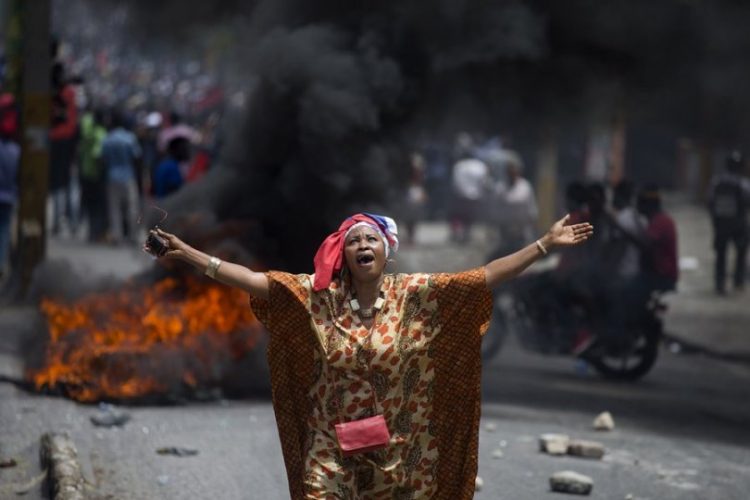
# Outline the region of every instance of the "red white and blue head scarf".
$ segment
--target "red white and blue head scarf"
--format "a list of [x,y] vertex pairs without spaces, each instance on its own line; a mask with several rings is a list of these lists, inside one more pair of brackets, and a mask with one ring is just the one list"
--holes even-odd
[[397,226],[392,218],[368,213],[358,213],[344,220],[337,231],[329,235],[320,246],[314,258],[315,277],[313,287],[313,291],[319,291],[328,287],[334,276],[342,270],[344,262],[343,252],[346,236],[356,226],[365,225],[376,230],[383,240],[386,250],[386,257],[398,250],[398,233]]

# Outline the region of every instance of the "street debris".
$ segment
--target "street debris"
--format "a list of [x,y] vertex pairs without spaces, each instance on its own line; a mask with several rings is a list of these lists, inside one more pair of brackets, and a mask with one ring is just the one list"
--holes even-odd
[[604,456],[605,450],[602,444],[594,441],[580,440],[570,440],[567,451],[569,455],[586,458],[600,459]]
[[15,467],[18,465],[17,461],[13,458],[10,458],[6,459],[0,459],[0,468],[10,468]]
[[492,453],[492,455],[491,455],[493,459],[499,459],[503,457],[504,455],[503,451],[499,449],[495,449]]
[[157,449],[156,453],[160,455],[171,455],[180,457],[193,456],[198,454],[198,450],[188,448],[171,446],[169,447],[162,447]]
[[169,476],[167,475],[160,475],[157,477],[157,481],[160,485],[164,486],[168,484],[169,480]]
[[51,496],[56,500],[84,500],[86,496],[85,491],[85,484],[78,458],[77,451],[73,442],[67,434],[46,433],[42,436],[40,453],[42,465],[49,471]]
[[495,432],[497,429],[497,424],[493,422],[490,422],[485,425],[485,430],[488,432]]
[[593,422],[593,426],[595,430],[602,431],[610,431],[614,429],[615,425],[614,420],[610,412],[606,411],[596,417]]
[[589,477],[573,471],[561,471],[553,474],[550,478],[550,487],[552,491],[582,495],[589,495],[593,488],[593,480]]
[[101,403],[99,406],[99,411],[97,414],[90,416],[90,420],[94,425],[102,427],[117,427],[122,426],[129,421],[131,417],[128,413],[118,409],[114,406],[106,403]]
[[475,492],[480,492],[482,489],[484,485],[484,482],[482,478],[478,476],[476,476],[475,483]]
[[[33,490],[46,478],[47,474],[47,470],[44,470],[39,474],[28,481],[26,483],[13,485],[12,489],[15,494],[19,496],[24,495],[29,492]],[[0,488],[0,493],[4,492]]]
[[569,436],[562,434],[546,433],[548,434],[542,434],[539,439],[540,451],[553,455],[563,455],[567,453],[570,440]]

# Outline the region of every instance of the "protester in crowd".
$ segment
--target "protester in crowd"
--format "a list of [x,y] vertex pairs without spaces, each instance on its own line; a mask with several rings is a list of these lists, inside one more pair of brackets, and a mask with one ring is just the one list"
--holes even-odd
[[470,238],[471,229],[482,208],[485,197],[491,186],[491,182],[488,165],[474,157],[473,146],[473,138],[466,132],[458,134],[454,148],[454,155],[457,160],[453,165],[452,176],[453,196],[451,214],[451,238],[458,243],[467,243]]
[[[570,217],[570,224],[577,224],[589,220],[589,213],[587,205],[587,197],[586,186],[581,182],[575,181],[570,183],[566,186],[565,193],[565,208]],[[575,272],[576,268],[586,261],[583,254],[582,247],[574,247],[559,251],[560,256],[555,271],[559,281],[564,281],[566,277]]]
[[153,193],[156,198],[163,198],[175,192],[180,189],[184,182],[183,172],[190,159],[191,153],[191,145],[189,140],[183,137],[179,137],[170,141],[167,150],[167,155],[157,168],[154,177]]
[[115,111],[112,116],[110,129],[102,145],[101,157],[107,173],[107,188],[109,223],[109,235],[111,243],[119,244],[124,240],[123,217],[127,223],[128,236],[131,241],[136,241],[135,227],[139,209],[139,202],[136,176],[137,172],[136,162],[140,160],[141,151],[137,138],[129,129],[129,119],[120,112]]
[[[201,137],[197,130],[183,122],[183,116],[179,113],[174,111],[169,114],[169,123],[159,132],[157,142],[158,149],[161,154],[167,154],[167,150],[170,142],[179,137],[188,139],[191,144],[196,144],[200,142]],[[183,175],[187,173],[185,171]]]
[[138,137],[142,152],[142,160],[143,172],[141,178],[143,184],[139,187],[141,195],[148,195],[153,194],[153,179],[162,155],[159,151],[158,144],[158,137],[162,123],[162,116],[159,112],[154,111],[147,113],[138,129]]
[[104,113],[100,110],[86,112],[82,115],[80,124],[79,165],[79,174],[81,186],[81,204],[83,215],[89,223],[88,238],[90,242],[103,242],[106,236],[108,220],[107,213],[107,179],[101,156],[102,146],[107,133],[104,123]]
[[423,157],[417,153],[413,153],[410,157],[410,174],[406,192],[406,198],[402,217],[406,230],[406,243],[410,244],[414,243],[416,228],[417,223],[426,217],[427,193],[424,185],[425,175],[425,162]]
[[192,159],[185,175],[185,182],[190,183],[194,182],[204,176],[211,167],[214,161],[218,156],[222,146],[221,136],[219,132],[220,114],[215,112],[208,115],[198,133],[198,141],[193,144],[193,150]]
[[726,295],[725,285],[727,268],[727,254],[730,243],[734,245],[736,258],[734,271],[733,282],[735,289],[739,291],[744,289],[746,278],[746,269],[748,242],[750,230],[748,216],[750,209],[750,180],[742,175],[745,160],[739,151],[734,151],[726,159],[725,171],[716,176],[712,181],[709,193],[709,208],[714,234],[714,247],[716,255],[715,266],[715,290],[718,295]]
[[77,223],[74,219],[71,195],[71,185],[73,162],[75,157],[78,137],[78,112],[76,102],[76,89],[66,80],[64,68],[60,62],[56,62],[52,69],[52,111],[50,136],[50,148],[49,189],[52,202],[52,234],[59,234],[65,221],[69,224],[71,230],[75,232]]
[[470,240],[471,230],[482,208],[482,204],[490,186],[489,170],[485,163],[477,159],[468,157],[460,160],[453,167],[453,180],[454,196],[451,223],[451,232],[453,240],[463,244]]
[[[391,219],[370,214],[358,214],[346,219],[321,245],[314,259],[315,274],[262,273],[204,254],[162,230],[153,232],[167,242],[166,257],[186,261],[211,277],[249,292],[253,311],[270,332],[268,354],[274,405],[291,498],[334,498],[344,492],[347,498],[444,498],[467,500],[474,496],[477,469],[481,363],[479,348],[492,311],[491,289],[512,278],[550,250],[584,242],[592,232],[590,224],[566,225],[567,217],[556,222],[542,238],[516,252],[475,269],[454,274],[386,274],[387,257],[398,249],[397,228]],[[348,441],[353,433],[360,443]]]
[[10,232],[12,215],[17,196],[17,179],[20,157],[20,145],[16,142],[17,132],[17,112],[14,99],[10,94],[0,94],[0,275],[4,274],[7,267],[10,242]]
[[427,217],[431,219],[448,218],[451,195],[451,168],[450,153],[449,148],[445,147],[437,141],[430,141],[425,144],[422,151],[422,155],[425,161],[425,186],[428,203]]

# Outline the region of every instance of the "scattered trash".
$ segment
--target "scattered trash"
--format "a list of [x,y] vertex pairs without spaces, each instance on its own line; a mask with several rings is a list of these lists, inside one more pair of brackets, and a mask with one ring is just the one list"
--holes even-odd
[[502,440],[499,442],[499,446],[503,448],[507,446],[507,442],[506,440]]
[[157,449],[156,453],[160,455],[172,455],[180,457],[193,456],[198,454],[198,450],[187,448],[170,446],[172,447],[162,447]]
[[573,471],[561,471],[552,475],[549,480],[552,491],[582,495],[589,495],[593,488],[593,480],[589,477]]
[[635,500],[635,499],[634,495],[630,494],[627,494],[624,500]]
[[497,429],[497,424],[493,422],[490,422],[485,425],[485,430],[489,432],[495,432]]
[[167,475],[160,475],[157,477],[157,481],[160,485],[164,486],[164,485],[168,484],[169,480],[169,476]]
[[563,455],[567,453],[570,440],[569,435],[549,433],[541,435],[539,439],[540,451],[553,455]]
[[142,430],[143,434],[148,435],[150,433],[150,429],[148,427],[144,426],[143,425]]
[[595,441],[577,440],[570,440],[568,447],[568,454],[571,455],[585,458],[600,459],[604,456],[605,450],[603,445]]
[[497,449],[492,452],[492,458],[495,459],[499,459],[503,457],[504,455],[503,451],[499,449]]
[[122,426],[130,420],[131,416],[127,413],[118,409],[112,405],[104,403],[99,404],[99,412],[96,414],[91,416],[90,419],[94,425],[102,427],[117,427]]
[[12,458],[7,458],[9,459],[0,459],[0,468],[7,468],[16,467],[18,464],[16,460]]
[[605,411],[597,416],[594,420],[592,424],[595,430],[602,431],[612,431],[615,427],[615,423],[613,418],[609,411]]
[[480,492],[482,489],[484,485],[484,482],[482,478],[478,476],[477,476],[475,480],[475,492]]

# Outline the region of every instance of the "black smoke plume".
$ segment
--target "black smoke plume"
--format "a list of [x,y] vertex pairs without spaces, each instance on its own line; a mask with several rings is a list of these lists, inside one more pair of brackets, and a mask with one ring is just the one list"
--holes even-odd
[[616,110],[627,115],[630,125],[656,127],[675,137],[685,135],[714,144],[746,142],[750,101],[744,87],[750,68],[746,63],[750,45],[750,6],[738,1],[616,0],[465,0],[356,2],[284,0],[209,2],[166,0],[161,2],[108,0],[95,8],[104,9],[115,5],[127,10],[133,45],[148,46],[142,40],[189,44],[208,26],[241,24],[244,28],[232,48],[238,72],[246,76],[250,95],[244,120],[236,128],[221,166],[204,182],[189,187],[169,201],[168,208],[177,212],[203,207],[222,219],[253,219],[261,229],[255,250],[271,265],[307,272],[317,243],[346,215],[365,208],[395,213],[406,172],[406,154],[421,131],[443,140],[459,130],[514,130],[533,149],[541,130],[585,128],[596,117]]

